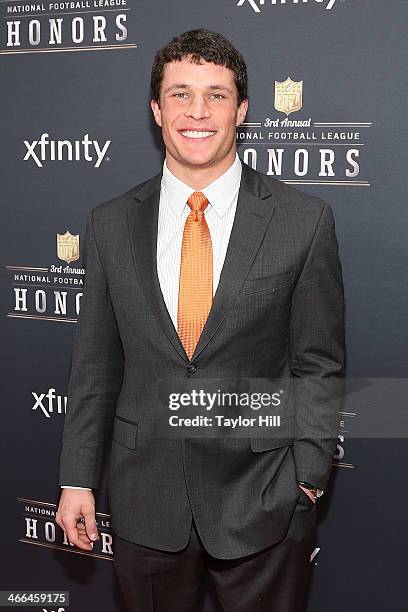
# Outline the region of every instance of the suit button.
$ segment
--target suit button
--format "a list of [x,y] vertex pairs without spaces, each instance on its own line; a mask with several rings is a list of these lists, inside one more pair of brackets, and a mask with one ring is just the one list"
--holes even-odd
[[196,373],[197,369],[197,365],[194,363],[190,363],[187,368],[187,372],[190,374],[192,374]]

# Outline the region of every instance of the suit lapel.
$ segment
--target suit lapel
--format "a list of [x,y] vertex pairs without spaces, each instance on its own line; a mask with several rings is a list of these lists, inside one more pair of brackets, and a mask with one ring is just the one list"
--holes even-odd
[[161,174],[149,180],[135,196],[137,202],[133,202],[128,209],[128,222],[131,239],[134,262],[144,294],[166,335],[176,350],[185,361],[189,360],[168,312],[161,289],[157,272],[157,260],[156,255],[157,243],[158,218],[160,194]]
[[194,361],[211,340],[224,319],[237,296],[255,258],[275,209],[275,205],[271,195],[262,182],[258,174],[242,163],[242,177],[235,215],[225,259],[211,309],[191,360]]
[[[223,268],[210,312],[191,360],[195,360],[211,340],[234,302],[255,258],[275,209],[275,203],[272,195],[258,174],[243,163],[241,183],[235,216]],[[134,261],[144,293],[166,335],[180,356],[188,363],[189,359],[181,343],[165,304],[158,277],[156,261],[157,233],[161,175],[158,175],[143,185],[135,197],[137,201],[128,208],[128,218]]]

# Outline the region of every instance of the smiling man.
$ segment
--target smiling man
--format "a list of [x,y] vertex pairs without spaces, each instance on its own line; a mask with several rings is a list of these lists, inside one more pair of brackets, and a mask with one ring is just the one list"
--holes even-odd
[[[157,53],[151,72],[152,112],[163,137],[166,152],[162,172],[130,191],[91,210],[86,230],[86,280],[74,347],[60,466],[60,483],[63,488],[56,519],[71,543],[88,552],[98,538],[93,490],[98,489],[105,460],[110,453],[109,494],[115,550],[114,567],[130,611],[193,612],[201,609],[203,577],[208,575],[223,612],[301,612],[305,605],[310,575],[310,559],[315,547],[317,499],[327,486],[337,437],[339,394],[328,395],[325,381],[340,380],[344,374],[344,318],[342,277],[331,206],[242,164],[236,153],[236,127],[244,121],[248,106],[246,65],[240,53],[222,35],[201,29],[182,34]],[[290,379],[299,382],[285,406],[280,435],[208,438],[158,438],[149,434],[152,414],[157,414],[157,385],[161,376],[198,384],[206,378]]]

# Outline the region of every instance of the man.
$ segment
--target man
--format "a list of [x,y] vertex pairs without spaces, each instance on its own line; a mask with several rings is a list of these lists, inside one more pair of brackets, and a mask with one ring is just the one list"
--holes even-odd
[[[344,372],[343,288],[332,213],[328,204],[242,165],[236,153],[236,127],[244,121],[248,106],[246,65],[242,57],[222,35],[198,29],[173,39],[155,58],[151,78],[153,116],[162,133],[166,151],[163,172],[119,197],[93,208],[86,223],[86,283],[75,341],[60,466],[60,484],[64,486],[56,519],[72,543],[84,550],[91,550],[97,535],[93,490],[98,488],[104,461],[111,449],[109,485],[112,525],[116,537],[114,565],[130,611],[199,611],[203,573],[207,571],[224,612],[300,612],[305,605],[316,526],[316,497],[327,487],[336,440],[337,409],[336,394],[327,389],[326,381],[340,380]],[[207,378],[292,379],[298,382],[283,415],[281,433],[269,437],[213,438],[156,438],[148,434],[157,405],[157,388],[160,377],[199,383]]]

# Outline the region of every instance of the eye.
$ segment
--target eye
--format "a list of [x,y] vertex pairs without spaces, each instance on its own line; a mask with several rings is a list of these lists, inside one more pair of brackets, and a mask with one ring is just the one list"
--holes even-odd
[[174,97],[179,98],[183,98],[187,97],[187,93],[183,92],[177,92],[173,94]]
[[215,93],[210,96],[211,97],[218,100],[223,99],[226,97],[222,94],[218,93]]

